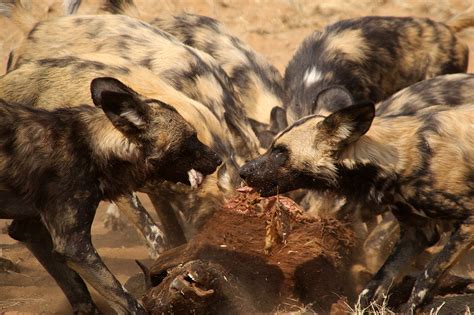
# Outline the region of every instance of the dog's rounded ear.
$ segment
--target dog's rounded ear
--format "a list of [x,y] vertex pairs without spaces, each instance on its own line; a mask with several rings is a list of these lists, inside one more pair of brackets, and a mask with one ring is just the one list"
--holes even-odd
[[375,115],[375,105],[371,102],[363,102],[339,110],[330,115],[323,120],[323,126],[327,132],[328,136],[335,137],[341,147],[351,143],[357,140],[369,130]]
[[354,104],[353,98],[349,91],[345,88],[341,86],[333,86],[327,88],[323,90],[316,96],[313,106],[311,114],[315,114],[323,110],[330,112],[335,112],[340,109],[347,107]]
[[93,102],[97,107],[101,107],[103,102],[104,102],[103,95],[104,92],[108,93],[112,93],[128,95],[138,96],[138,93],[124,84],[120,81],[114,78],[110,77],[100,77],[92,80],[91,83],[91,95]]
[[147,126],[150,119],[150,111],[148,105],[140,99],[137,93],[116,79],[107,77],[95,78],[91,83],[91,96],[93,101],[96,106],[101,107],[105,114],[114,125],[118,129],[125,134],[132,135],[143,130]]
[[270,130],[266,130],[259,132],[257,135],[260,142],[261,147],[265,149],[266,149],[270,148],[275,136],[277,133],[274,132]]

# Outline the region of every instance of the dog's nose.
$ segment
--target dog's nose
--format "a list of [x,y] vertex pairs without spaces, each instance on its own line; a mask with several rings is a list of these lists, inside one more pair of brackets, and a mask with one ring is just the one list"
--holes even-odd
[[239,171],[239,174],[242,179],[246,180],[250,174],[251,173],[250,168],[248,164],[246,164],[242,166]]

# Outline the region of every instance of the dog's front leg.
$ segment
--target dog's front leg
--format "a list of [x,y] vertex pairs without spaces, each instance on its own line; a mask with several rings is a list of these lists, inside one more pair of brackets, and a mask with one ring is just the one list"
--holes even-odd
[[474,243],[474,216],[472,216],[464,221],[453,233],[451,237],[440,253],[434,258],[430,262],[423,273],[418,276],[409,299],[407,303],[402,306],[401,313],[409,313],[415,311],[422,303],[428,299],[432,290],[445,272],[458,260],[460,256],[471,248]]
[[160,227],[158,227],[140,201],[135,193],[119,198],[115,202],[120,211],[125,214],[135,227],[139,233],[140,233],[145,237],[151,258],[156,259],[160,253],[167,249],[167,245],[164,240],[165,236]]
[[101,314],[93,302],[86,285],[80,276],[66,265],[63,260],[57,259],[53,254],[53,245],[50,234],[43,224],[40,218],[32,218],[30,219],[15,219],[9,227],[8,232],[11,237],[23,243],[29,249],[48,272],[54,279],[61,288],[71,305],[74,314]]
[[360,295],[361,306],[364,308],[369,306],[371,302],[382,303],[386,296],[390,287],[394,281],[401,277],[413,261],[423,250],[432,245],[439,239],[439,235],[436,229],[435,223],[431,220],[411,214],[410,210],[403,207],[399,207],[398,211],[393,211],[400,224],[400,237],[392,252],[385,262]]
[[98,196],[93,196],[93,193],[85,191],[75,192],[74,196],[64,201],[58,200],[54,200],[54,206],[50,204],[41,214],[47,228],[51,235],[55,252],[63,258],[68,266],[79,274],[84,280],[90,284],[102,295],[106,298],[118,314],[146,314],[143,308],[122,286],[101,260],[91,241],[91,227],[99,200]]

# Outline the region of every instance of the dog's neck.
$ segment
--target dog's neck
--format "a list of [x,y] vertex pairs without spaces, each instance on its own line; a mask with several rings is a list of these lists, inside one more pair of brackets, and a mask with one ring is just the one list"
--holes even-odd
[[85,123],[90,139],[91,157],[95,164],[99,173],[100,188],[106,199],[114,200],[119,196],[125,193],[135,191],[145,184],[149,172],[147,163],[145,161],[143,152],[139,145],[129,139],[117,129],[101,110],[99,109],[91,112],[87,112],[81,115],[81,120]]
[[339,163],[348,169],[352,169],[358,165],[373,165],[387,172],[392,173],[402,174],[406,172],[410,172],[412,168],[416,163],[413,159],[417,159],[417,144],[421,139],[416,135],[419,127],[419,122],[415,117],[381,118],[376,117],[369,131],[359,139],[345,148],[341,153],[338,159]]
[[133,163],[139,160],[142,154],[141,150],[137,144],[133,142],[117,129],[101,110],[99,109],[89,112],[85,112],[81,114],[81,119],[87,127],[90,138],[91,147],[91,151],[97,161],[102,161],[106,163],[111,160],[118,160],[127,161]]
[[405,117],[395,123],[384,119],[376,119],[368,132],[358,140],[346,147],[337,160],[338,176],[337,182],[341,190],[357,199],[362,198],[378,204],[386,203],[388,197],[387,192],[395,187],[397,179],[411,172],[417,164],[418,155],[413,152],[416,148],[416,142],[418,138],[416,134],[418,127],[416,119]]

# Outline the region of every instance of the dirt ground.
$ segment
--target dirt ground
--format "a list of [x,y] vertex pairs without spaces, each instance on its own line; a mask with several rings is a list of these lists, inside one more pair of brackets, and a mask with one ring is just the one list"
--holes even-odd
[[[136,0],[137,5],[145,17],[150,17],[176,13],[183,11],[211,16],[220,20],[234,33],[256,50],[266,56],[282,72],[301,41],[311,32],[341,19],[369,15],[385,15],[430,17],[435,20],[442,21],[467,8],[471,0],[335,0],[331,1],[309,0]],[[8,222],[0,220],[0,255],[17,263],[21,273],[0,273],[0,313],[15,314],[39,313],[46,314],[62,314],[71,312],[70,306],[54,282],[29,252],[21,245],[11,239],[1,230]],[[136,232],[130,227],[120,232],[109,231],[102,225],[106,206],[104,203],[99,209],[93,227],[93,241],[99,253],[114,274],[123,282],[139,271],[133,260],[139,259],[149,263],[147,252]],[[18,37],[14,27],[6,21],[0,21],[0,75],[5,68],[8,54]],[[79,13],[94,13],[100,2],[99,0],[84,0]],[[474,50],[474,27],[463,32],[458,36]],[[94,298],[101,309],[106,309],[106,303],[94,293]],[[49,0],[36,0],[39,9],[55,1]],[[474,72],[474,54],[470,55],[469,72]],[[151,204],[145,201],[145,207]]]

